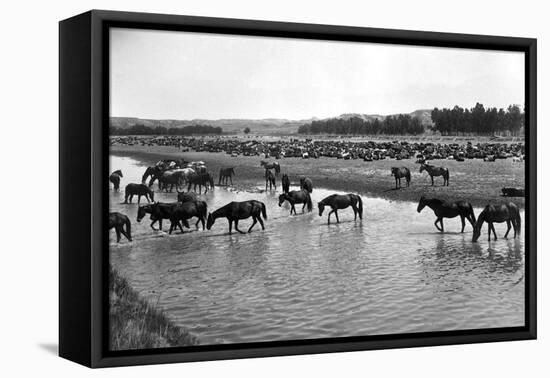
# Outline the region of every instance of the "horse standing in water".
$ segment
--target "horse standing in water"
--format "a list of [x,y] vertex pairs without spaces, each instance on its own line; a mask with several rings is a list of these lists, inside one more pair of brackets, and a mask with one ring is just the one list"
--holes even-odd
[[[119,243],[121,238],[121,234],[125,236],[130,242],[132,241],[131,232],[131,222],[127,216],[118,212],[110,212],[109,215],[109,230],[114,228],[116,233],[117,239],[117,243]],[[124,231],[124,225],[127,228]]]
[[[173,212],[174,207],[178,205],[178,203],[157,203],[158,209],[153,216],[153,208],[154,204],[143,205],[138,207],[137,220],[138,224],[147,214],[151,214],[150,218],[152,221],[150,226],[154,231],[158,231],[157,230],[154,226],[155,223],[159,222],[159,231],[162,231],[162,221],[165,219],[170,219],[170,217]],[[189,228],[188,220],[184,220],[183,225],[187,228]]]
[[396,189],[401,188],[401,178],[406,178],[408,188],[410,185],[411,178],[411,174],[409,169],[405,167],[392,167],[391,170],[391,175],[395,177],[396,187]]
[[243,234],[246,233],[238,229],[238,221],[251,217],[253,218],[253,222],[248,231],[250,233],[255,224],[259,222],[263,230],[265,230],[264,224],[262,220],[262,215],[264,220],[267,220],[266,208],[264,203],[254,200],[249,201],[237,202],[231,202],[224,206],[209,214],[208,213],[207,225],[207,229],[210,230],[216,219],[224,217],[228,219],[229,225],[229,234],[232,234],[232,224],[235,223],[235,228],[239,233]]
[[290,213],[292,216],[292,213],[296,214],[295,204],[303,203],[302,214],[307,204],[308,213],[312,211],[312,203],[311,198],[307,190],[300,190],[298,191],[292,191],[288,193],[284,193],[279,196],[279,207],[281,207],[284,202],[287,201],[291,204],[291,208]]
[[491,231],[493,232],[494,240],[497,240],[497,236],[494,227],[494,223],[498,223],[507,222],[507,230],[503,238],[507,238],[512,226],[514,230],[514,239],[521,231],[521,218],[519,208],[512,202],[508,203],[499,205],[487,205],[479,215],[474,227],[474,231],[472,241],[476,242],[480,235],[482,226],[484,222],[488,222],[488,240],[491,241]]
[[268,169],[265,170],[265,176],[266,190],[267,192],[268,182],[269,184],[269,190],[271,191],[272,189],[276,190],[276,182],[275,175]]
[[145,184],[147,179],[151,176],[151,178],[148,185],[150,187],[152,186],[155,180],[159,179],[165,170],[158,166],[152,166],[147,168],[142,176],[142,184]]
[[214,179],[210,173],[196,173],[196,174],[189,176],[187,180],[188,182],[188,193],[191,189],[192,184],[193,186],[193,191],[196,192],[197,184],[199,187],[199,194],[201,194],[203,185],[205,188],[205,193],[209,192],[208,191],[208,187],[210,184],[212,191],[214,187]]
[[442,176],[444,181],[443,186],[449,186],[449,171],[447,168],[441,167],[436,167],[429,164],[426,164],[422,163],[420,167],[420,173],[424,172],[422,171],[427,171],[431,179],[432,186],[434,186],[434,176]]
[[[476,220],[472,205],[468,202],[464,201],[449,202],[434,198],[433,199],[429,199],[422,195],[417,208],[417,212],[420,213],[425,206],[430,207],[434,212],[437,218],[433,225],[441,232],[444,232],[443,218],[453,218],[460,215],[462,226],[461,232],[464,232],[466,218],[474,228]],[[441,227],[437,226],[439,222]]]
[[274,169],[275,173],[275,174],[277,177],[280,172],[280,164],[277,162],[269,163],[265,161],[262,160],[260,166],[264,167],[267,171],[268,170]]
[[128,198],[130,203],[131,203],[134,195],[138,195],[138,205],[142,196],[145,196],[147,202],[154,202],[154,192],[147,185],[143,184],[129,183],[125,188],[125,199],[124,204],[128,203]]
[[[167,215],[171,222],[169,233],[170,235],[175,228],[179,228],[182,234],[184,232],[181,223],[182,223],[188,227],[187,220],[193,217],[197,217],[196,228],[198,229],[199,222],[201,222],[204,231],[207,212],[207,203],[199,200],[190,202],[178,203],[174,206],[168,209],[169,213]],[[152,207],[152,218],[156,219],[160,218],[162,213],[161,204],[155,203]]]
[[120,170],[116,170],[109,176],[109,180],[114,186],[114,190],[118,192],[119,190],[121,178],[123,177],[122,171]]
[[313,186],[312,181],[310,178],[306,177],[302,177],[301,179],[300,177],[300,187],[302,190],[306,190],[309,192],[307,193],[312,193],[313,189]]
[[218,186],[222,185],[222,181],[227,187],[228,183],[228,179],[231,183],[233,186],[232,177],[235,173],[234,167],[230,167],[228,168],[221,168],[219,172],[219,181]]
[[351,206],[354,212],[355,220],[357,220],[357,215],[359,215],[360,220],[362,220],[363,206],[361,197],[355,194],[351,194],[342,195],[334,194],[327,197],[318,203],[319,216],[322,216],[325,206],[330,206],[332,210],[328,213],[328,224],[330,224],[330,217],[333,212],[336,215],[337,223],[339,223],[339,219],[337,210],[346,208]]
[[290,182],[289,178],[287,174],[283,174],[282,177],[282,187],[283,193],[289,193],[290,186]]

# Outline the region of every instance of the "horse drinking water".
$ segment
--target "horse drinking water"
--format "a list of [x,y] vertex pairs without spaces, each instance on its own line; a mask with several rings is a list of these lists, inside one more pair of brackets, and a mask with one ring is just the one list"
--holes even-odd
[[217,218],[227,218],[229,223],[229,234],[232,234],[232,224],[235,223],[235,229],[242,234],[246,233],[238,229],[238,221],[251,217],[253,218],[253,222],[248,231],[250,233],[255,224],[259,222],[263,230],[265,230],[264,224],[262,220],[262,215],[264,220],[267,220],[266,208],[265,204],[259,201],[253,200],[238,202],[231,202],[209,214],[207,221],[207,229],[210,230]]
[[[429,199],[422,195],[417,208],[417,212],[420,213],[423,209],[426,206],[430,207],[434,212],[437,218],[433,225],[440,231],[444,233],[443,218],[453,218],[460,215],[462,226],[461,232],[464,232],[465,224],[465,219],[467,219],[474,228],[476,220],[472,205],[468,202],[464,201],[449,202],[434,198],[433,199]],[[438,222],[442,226],[438,227]]]
[[424,172],[422,171],[427,171],[431,179],[432,186],[434,186],[434,176],[442,176],[444,181],[443,186],[449,186],[449,171],[447,168],[441,167],[436,167],[429,164],[424,164],[423,162],[420,166],[420,173]]
[[312,203],[311,198],[307,190],[301,190],[297,191],[292,191],[288,193],[284,193],[279,196],[279,207],[281,207],[284,202],[287,201],[291,204],[291,208],[290,213],[292,216],[292,213],[296,214],[295,204],[303,203],[302,212],[303,214],[305,206],[307,206],[308,212],[312,212]]
[[114,190],[118,192],[120,185],[121,178],[123,177],[122,171],[120,170],[116,170],[109,176],[109,180],[114,186]]
[[351,206],[354,212],[355,220],[357,219],[357,214],[362,221],[363,205],[361,197],[355,194],[348,194],[342,195],[334,194],[327,197],[318,203],[319,216],[322,216],[325,206],[330,206],[332,210],[328,213],[328,224],[330,224],[330,217],[333,212],[336,215],[337,223],[339,223],[339,219],[337,210],[346,208]]
[[474,232],[472,240],[474,242],[478,241],[484,221],[488,223],[488,240],[491,241],[491,230],[493,233],[495,241],[497,238],[493,223],[498,223],[507,222],[507,230],[504,236],[506,239],[513,225],[514,231],[514,239],[521,230],[521,218],[518,206],[512,202],[499,205],[487,205],[479,215],[474,227]]

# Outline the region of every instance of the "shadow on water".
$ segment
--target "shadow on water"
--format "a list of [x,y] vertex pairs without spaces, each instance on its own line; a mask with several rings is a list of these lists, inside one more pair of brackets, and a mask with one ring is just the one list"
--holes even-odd
[[[383,200],[363,197],[364,207],[363,221],[355,221],[351,209],[339,211],[340,223],[332,216],[328,226],[326,212],[319,218],[316,203],[333,192],[316,187],[312,194],[313,212],[290,216],[288,204],[278,207],[279,192],[236,191],[218,186],[215,191],[201,196],[207,203],[209,212],[230,202],[256,199],[266,203],[268,215],[263,232],[258,223],[250,234],[229,233],[226,219],[219,219],[210,230],[158,235],[148,227],[150,222],[135,223],[137,204],[119,205],[122,194],[111,192],[111,209],[128,214],[132,221],[134,242],[112,243],[115,235],[111,235],[110,261],[143,296],[163,309],[179,324],[192,328],[204,344],[226,342],[242,342],[446,330],[524,325],[523,238],[472,243],[471,227],[460,233],[460,219],[445,220],[445,234],[434,230],[434,214],[428,211],[418,214],[415,203]],[[126,182],[138,181],[144,168],[131,159],[112,157],[115,166],[123,169]],[[155,193],[155,201],[174,202],[177,194]],[[252,222],[249,218],[238,223],[241,230],[247,231]],[[497,235],[504,235],[504,226],[497,226]]]

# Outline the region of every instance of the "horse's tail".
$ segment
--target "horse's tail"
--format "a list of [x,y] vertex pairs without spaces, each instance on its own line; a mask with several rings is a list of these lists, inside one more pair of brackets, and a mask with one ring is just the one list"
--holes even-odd
[[259,202],[261,203],[261,209],[262,215],[265,221],[266,220],[267,220],[266,206],[265,205],[263,202]]
[[361,198],[358,194],[357,197],[358,203],[358,207],[360,219],[362,219],[363,211],[363,203]]
[[445,170],[445,175],[444,177],[447,182],[448,185],[450,174],[449,170],[447,167]]
[[311,197],[308,192],[307,195],[307,208],[309,212],[312,211],[312,202]]
[[410,170],[407,169],[405,176],[408,183],[410,183],[411,179],[411,175]]
[[131,223],[128,217],[126,217],[124,221],[124,222],[126,226],[126,230],[128,235],[128,239],[131,241],[132,241],[131,232]]
[[516,230],[518,234],[521,232],[521,217],[520,212],[518,208],[515,209],[514,219],[515,217],[515,222],[517,226],[517,230]]
[[200,206],[199,210],[201,217],[203,217],[205,220],[207,217],[207,203],[204,201],[200,201]]

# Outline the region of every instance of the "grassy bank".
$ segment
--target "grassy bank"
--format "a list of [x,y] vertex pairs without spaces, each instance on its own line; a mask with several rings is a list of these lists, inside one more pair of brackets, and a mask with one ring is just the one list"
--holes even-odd
[[[294,158],[278,159],[283,173],[287,173],[294,184],[298,182],[300,176],[306,176],[312,179],[314,186],[340,191],[360,193],[368,196],[394,200],[401,200],[417,202],[422,195],[431,196],[449,200],[467,200],[475,206],[482,207],[489,203],[501,202],[509,199],[501,197],[501,187],[524,187],[525,167],[523,163],[513,163],[510,158],[489,163],[477,159],[460,162],[449,160],[434,161],[434,165],[446,166],[450,171],[450,186],[443,188],[441,177],[436,178],[436,186],[432,187],[427,172],[419,173],[419,165],[412,159],[398,161],[391,159],[369,162],[359,160],[340,160],[333,158],[305,159]],[[236,175],[233,181],[237,189],[247,190],[264,184],[264,171],[260,164],[261,158],[257,156],[243,156],[231,157],[224,153],[194,152],[182,152],[175,147],[155,146],[151,147],[137,146],[113,146],[109,152],[114,155],[131,157],[151,166],[161,159],[172,158],[184,158],[188,160],[203,160],[218,181],[217,173],[221,167],[236,166]],[[392,166],[406,166],[411,170],[412,179],[410,188],[395,189],[395,179],[389,174]],[[524,198],[510,199],[520,206],[524,207]],[[276,184],[280,185],[280,177]]]
[[116,270],[110,268],[109,277],[109,293],[110,303],[109,314],[110,336],[110,350],[117,350],[141,349],[167,347],[197,345],[199,340],[186,330],[175,325],[160,311],[152,306],[138,295],[129,285],[127,281],[118,274]]

